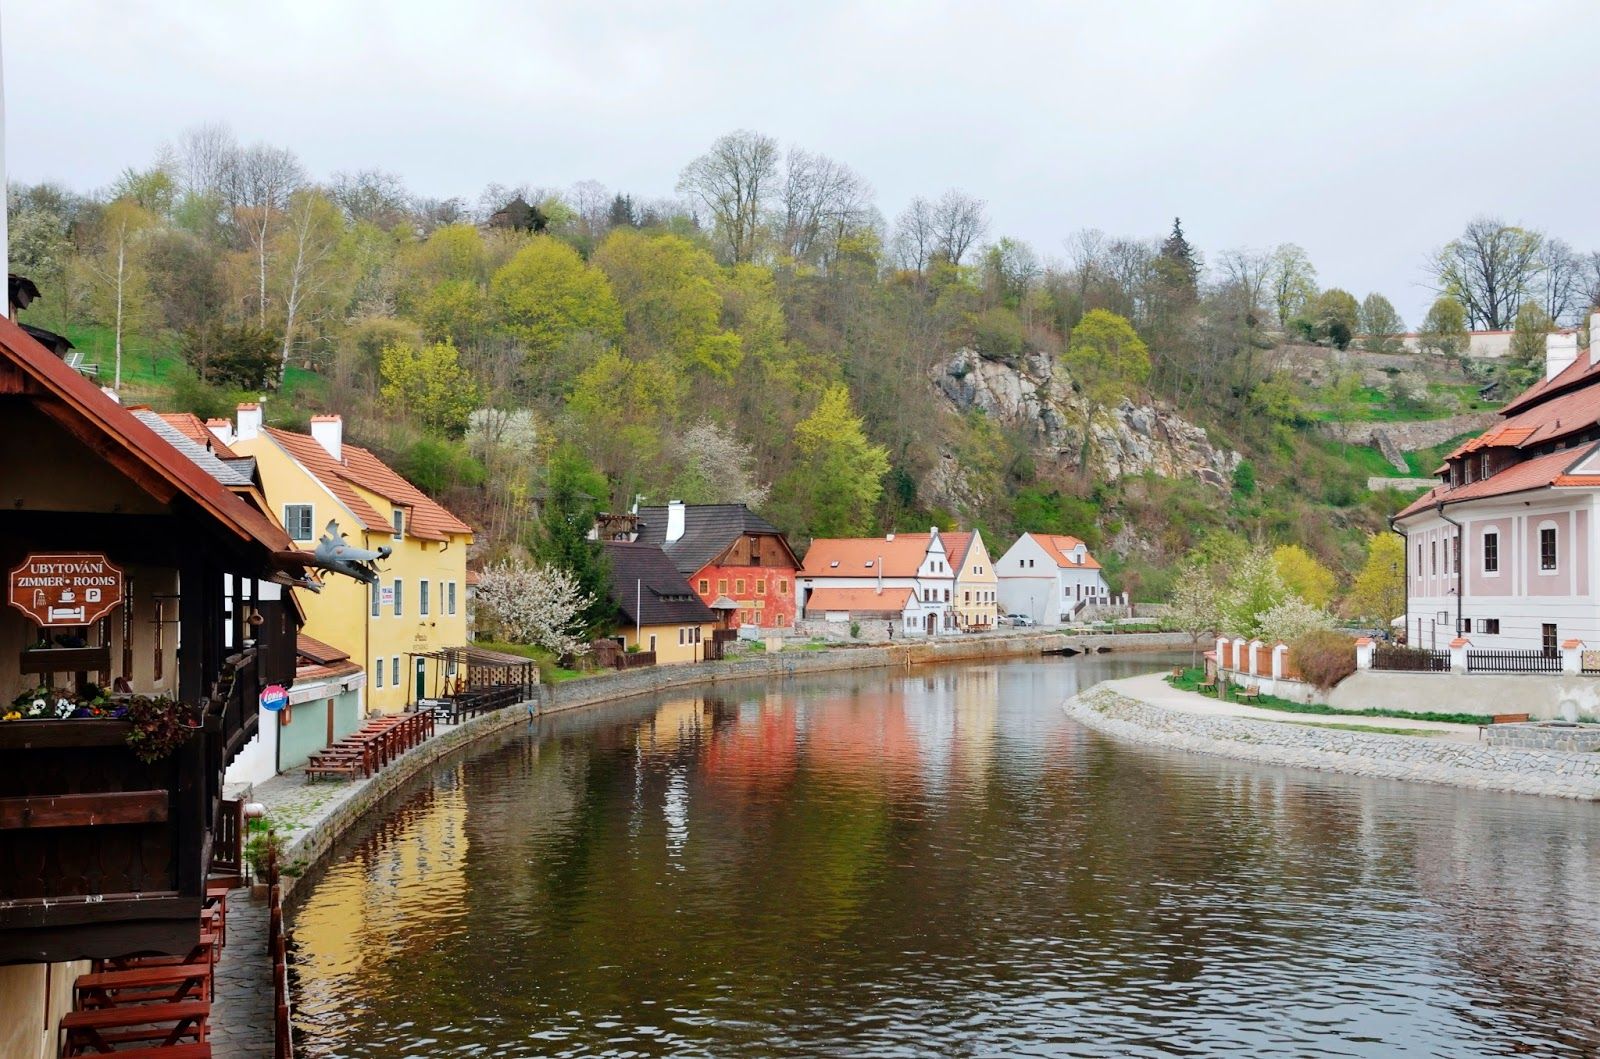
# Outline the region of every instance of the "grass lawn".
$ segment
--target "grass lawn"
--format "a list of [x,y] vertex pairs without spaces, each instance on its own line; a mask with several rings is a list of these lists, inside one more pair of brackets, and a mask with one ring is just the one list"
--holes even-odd
[[[1491,716],[1482,714],[1421,712],[1390,709],[1360,710],[1342,710],[1319,704],[1304,704],[1262,693],[1257,699],[1245,704],[1282,712],[1309,715],[1338,715],[1383,717],[1442,723],[1477,725],[1491,723]],[[1198,691],[1198,686],[1204,678],[1204,668],[1187,668],[1181,676],[1166,678],[1170,685],[1180,690]]]
[[475,641],[473,645],[489,650],[516,655],[535,661],[538,665],[541,681],[553,684],[594,675],[599,671],[582,671],[567,669],[558,665],[554,654],[547,649],[533,645],[517,644],[485,640]]
[[1348,731],[1428,738],[1446,734],[1439,731],[1380,726],[1370,726],[1329,722],[1285,721],[1283,723],[1301,726]]

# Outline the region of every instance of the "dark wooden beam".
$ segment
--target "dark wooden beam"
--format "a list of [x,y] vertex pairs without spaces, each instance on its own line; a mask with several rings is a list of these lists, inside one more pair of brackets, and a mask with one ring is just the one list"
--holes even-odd
[[0,830],[35,828],[88,827],[111,825],[159,823],[167,821],[170,795],[165,789],[84,794],[0,798]]

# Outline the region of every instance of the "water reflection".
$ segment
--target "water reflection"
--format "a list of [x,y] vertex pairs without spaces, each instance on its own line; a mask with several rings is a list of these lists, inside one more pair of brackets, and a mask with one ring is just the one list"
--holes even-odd
[[1078,684],[1153,665],[1150,658],[1036,661],[743,685],[541,721],[421,780],[316,882],[294,920],[302,964],[297,998],[311,1056],[548,1055],[1590,1055],[1600,1048],[1594,847],[1600,816],[1596,807],[1272,770],[1115,744],[1068,721],[1056,704]]

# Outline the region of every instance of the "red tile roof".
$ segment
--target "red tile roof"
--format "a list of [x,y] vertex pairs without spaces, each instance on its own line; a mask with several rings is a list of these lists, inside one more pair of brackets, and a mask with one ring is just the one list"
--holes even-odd
[[1443,485],[1434,488],[1397,514],[1398,520],[1431,508],[1442,501],[1448,504],[1545,488],[1573,486],[1592,487],[1600,485],[1600,476],[1570,476],[1565,473],[1600,446],[1594,445],[1579,449],[1563,449],[1513,465],[1487,478],[1451,489]]
[[1575,360],[1553,378],[1540,380],[1515,397],[1500,410],[1500,414],[1509,416],[1530,407],[1545,398],[1600,376],[1600,364],[1592,363],[1591,350],[1587,349],[1578,352]]
[[[891,539],[887,537],[861,538],[821,538],[813,541],[807,553],[800,575],[810,577],[861,577],[865,576],[916,577],[931,544],[931,535],[926,533],[897,534]],[[942,534],[946,542],[947,558],[953,572],[956,560],[948,544],[950,535]]]
[[134,462],[152,480],[159,480],[176,493],[183,493],[219,523],[242,538],[275,552],[293,548],[284,530],[216,480],[95,385],[5,317],[0,317],[0,360],[13,366],[25,380],[25,392],[37,389],[58,403],[64,422],[74,422],[105,441],[104,453]]
[[205,423],[192,413],[182,412],[178,413],[159,413],[160,418],[192,440],[203,446],[209,446],[212,452],[220,458],[233,459],[239,457],[233,451],[208,429]]
[[1100,569],[1100,564],[1085,549],[1084,562],[1078,563],[1073,561],[1070,553],[1080,545],[1086,545],[1081,539],[1068,535],[1054,535],[1038,533],[1027,534],[1043,547],[1059,567],[1074,569]]
[[317,664],[330,664],[351,658],[349,652],[326,644],[300,632],[297,636],[297,654]]
[[828,611],[866,614],[871,613],[898,614],[902,613],[912,597],[912,588],[886,588],[881,591],[868,587],[864,588],[819,588],[814,590],[807,599],[806,610],[807,615],[817,615]]
[[408,482],[367,450],[348,443],[340,445],[342,460],[336,460],[311,436],[268,427],[267,433],[338,498],[369,532],[392,531],[392,523],[361,496],[356,487],[382,496],[394,504],[408,509],[405,528],[413,537],[444,541],[452,534],[469,535],[474,531],[470,527]]
[[967,554],[976,538],[976,533],[959,531],[941,534],[951,568],[959,574],[964,567],[967,559]]

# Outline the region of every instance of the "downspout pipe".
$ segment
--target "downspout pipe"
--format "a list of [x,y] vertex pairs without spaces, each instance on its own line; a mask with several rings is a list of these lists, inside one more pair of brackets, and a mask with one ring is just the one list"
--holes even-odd
[[1409,640],[1409,556],[1410,552],[1408,536],[1404,530],[1396,528],[1397,516],[1390,516],[1387,520],[1389,530],[1402,538],[1402,559],[1404,602],[1404,623],[1402,628]]
[[1435,505],[1435,512],[1442,519],[1456,528],[1457,532],[1454,560],[1457,604],[1454,637],[1463,636],[1461,623],[1462,615],[1462,590],[1463,564],[1460,553],[1462,549],[1463,525],[1444,513],[1445,502],[1441,500]]

